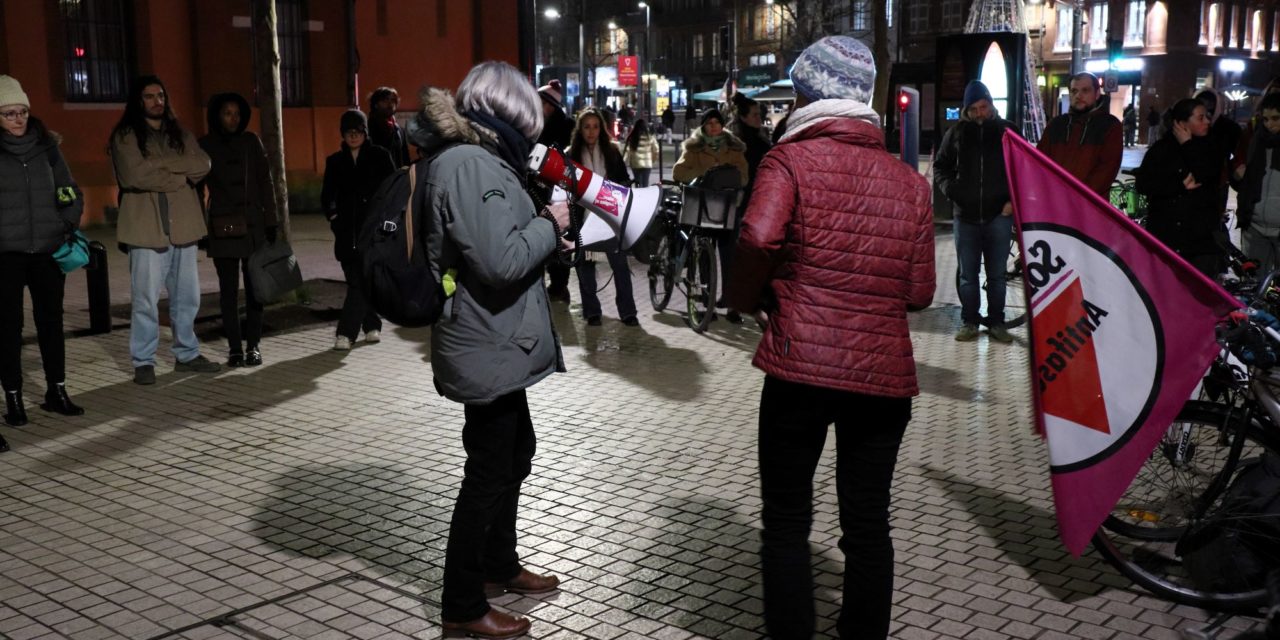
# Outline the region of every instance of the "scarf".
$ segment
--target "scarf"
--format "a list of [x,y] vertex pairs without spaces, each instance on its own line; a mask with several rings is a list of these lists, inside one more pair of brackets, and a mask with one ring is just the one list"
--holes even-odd
[[806,105],[792,112],[787,121],[786,132],[779,138],[778,143],[786,141],[807,128],[821,122],[838,118],[850,118],[863,120],[878,128],[881,123],[879,115],[864,102],[848,99],[823,99]]
[[474,126],[492,133],[493,137],[482,135],[482,144],[511,166],[523,182],[524,175],[532,145],[525,137],[504,121],[490,114],[477,111],[470,111],[463,114]]
[[6,152],[10,153],[20,158],[24,157],[35,147],[39,140],[39,138],[33,128],[28,127],[23,136],[14,136],[8,133],[0,134],[0,144]]
[[607,163],[600,142],[594,145],[583,145],[582,153],[583,157],[580,159],[580,163],[589,170],[602,176],[607,176]]
[[716,136],[710,136],[704,133],[703,134],[703,138],[707,146],[714,152],[718,152],[725,143],[728,138],[722,133]]

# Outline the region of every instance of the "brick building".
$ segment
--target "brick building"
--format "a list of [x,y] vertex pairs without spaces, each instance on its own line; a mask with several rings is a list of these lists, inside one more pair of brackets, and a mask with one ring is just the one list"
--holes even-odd
[[[152,72],[166,81],[174,109],[186,127],[201,136],[205,131],[204,103],[209,96],[220,91],[238,91],[254,102],[255,58],[251,0],[7,0],[0,4],[0,71],[18,77],[32,101],[32,111],[63,136],[63,151],[87,197],[86,217],[89,222],[102,218],[104,206],[115,203],[115,182],[106,149],[109,131],[121,115],[130,77]],[[362,108],[367,108],[367,93],[379,85],[399,87],[405,113],[415,108],[417,88],[427,83],[455,88],[472,64],[485,59],[519,60],[520,32],[515,0],[276,0],[279,20],[287,176],[294,208],[316,207],[324,158],[341,144],[336,122],[357,94]],[[259,130],[256,116],[249,128]]]

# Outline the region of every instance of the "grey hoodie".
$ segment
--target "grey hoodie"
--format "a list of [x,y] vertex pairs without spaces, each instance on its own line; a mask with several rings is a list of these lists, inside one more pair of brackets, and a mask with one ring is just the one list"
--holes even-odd
[[559,342],[552,325],[548,299],[543,285],[543,264],[558,245],[552,223],[536,216],[535,208],[522,183],[523,167],[512,167],[487,149],[495,134],[459,115],[448,92],[428,87],[420,95],[423,108],[409,128],[410,139],[427,158],[437,153],[426,179],[430,201],[423,204],[427,222],[427,244],[430,261],[441,270],[457,269],[457,288],[432,332],[431,355],[435,386],[441,394],[456,402],[482,405],[528,387],[556,371],[564,371]]

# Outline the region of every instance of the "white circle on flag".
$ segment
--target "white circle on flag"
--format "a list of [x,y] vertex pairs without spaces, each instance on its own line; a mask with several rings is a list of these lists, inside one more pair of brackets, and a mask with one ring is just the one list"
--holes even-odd
[[[1076,230],[1056,225],[1034,224],[1025,226],[1021,238],[1028,249],[1040,248],[1039,256],[1023,254],[1029,265],[1046,263],[1044,248],[1048,247],[1054,266],[1060,258],[1061,266],[1030,298],[1033,315],[1048,308],[1078,285],[1083,301],[1068,308],[1070,321],[1078,336],[1089,326],[1096,326],[1085,338],[1091,342],[1096,360],[1097,383],[1053,388],[1055,381],[1045,382],[1045,394],[1079,394],[1085,404],[1101,393],[1107,422],[1105,431],[1047,411],[1043,414],[1052,468],[1058,472],[1089,466],[1103,459],[1127,442],[1145,421],[1156,398],[1163,359],[1161,328],[1149,295],[1119,258],[1096,241],[1079,234]],[[1033,384],[1041,385],[1041,366],[1056,352],[1056,363],[1091,371],[1092,363],[1071,348],[1081,342],[1069,334],[1064,323],[1062,327],[1034,327]],[[1065,347],[1051,346],[1050,338]],[[1059,330],[1069,339],[1062,341]],[[1036,284],[1034,276],[1028,283]]]

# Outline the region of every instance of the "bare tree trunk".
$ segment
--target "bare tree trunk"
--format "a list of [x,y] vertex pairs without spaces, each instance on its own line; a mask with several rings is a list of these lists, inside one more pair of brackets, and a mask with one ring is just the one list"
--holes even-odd
[[262,136],[273,180],[275,201],[280,225],[280,237],[290,238],[290,229],[288,205],[288,189],[285,172],[280,69],[280,59],[277,34],[276,0],[253,0],[255,42],[257,54],[256,81],[261,118]]
[[886,7],[887,3],[882,0],[871,0],[872,10],[873,40],[873,51],[876,67],[876,77],[872,105],[873,109],[890,109],[887,105],[891,67],[892,61],[890,57]]

